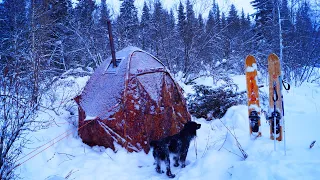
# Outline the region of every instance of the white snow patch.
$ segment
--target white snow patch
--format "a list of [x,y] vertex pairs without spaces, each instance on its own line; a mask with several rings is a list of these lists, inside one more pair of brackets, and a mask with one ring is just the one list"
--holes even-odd
[[258,112],[262,111],[261,110],[259,106],[255,104],[251,104],[249,107],[249,109],[253,109]]
[[253,63],[252,66],[248,66],[246,69],[246,72],[255,72],[253,71],[257,70],[257,64],[255,63]]
[[163,75],[162,72],[156,72],[158,73],[146,74],[142,75],[137,77],[137,78],[141,83],[143,87],[148,93],[152,100],[153,100],[156,102],[158,102],[159,99],[161,94],[161,86],[163,81],[162,80]]
[[220,61],[218,61],[215,63],[215,67],[217,67],[221,64]]
[[86,116],[85,120],[84,118],[85,121],[89,120],[93,120],[97,118],[97,116]]

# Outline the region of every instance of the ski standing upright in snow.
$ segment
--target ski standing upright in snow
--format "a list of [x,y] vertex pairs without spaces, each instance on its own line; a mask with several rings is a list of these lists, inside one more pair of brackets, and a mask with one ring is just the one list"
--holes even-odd
[[280,62],[278,56],[274,54],[270,54],[268,58],[268,62],[269,82],[269,109],[268,118],[270,126],[270,139],[275,140],[282,141],[282,128],[283,106],[281,92],[281,86],[280,81],[281,73]]
[[261,136],[261,132],[259,130],[259,126],[261,125],[260,118],[260,110],[259,97],[257,81],[257,65],[256,61],[254,57],[250,55],[249,54],[246,58],[245,62],[246,66],[246,81],[247,87],[248,107],[248,115],[250,131],[250,135],[252,139],[256,139],[257,137]]

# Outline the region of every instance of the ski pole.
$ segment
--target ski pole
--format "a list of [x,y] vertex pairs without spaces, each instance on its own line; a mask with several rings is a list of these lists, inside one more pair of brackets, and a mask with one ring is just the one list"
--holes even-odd
[[[282,112],[283,126],[284,142],[284,150],[286,156],[286,137],[285,126],[284,111],[284,104],[283,97],[282,86],[280,85],[281,98],[282,104]],[[291,89],[290,88],[290,84],[284,81],[283,82],[282,76],[279,76],[279,82],[282,82],[283,87],[287,90]],[[285,82],[288,86],[286,88],[285,84]]]
[[[285,126],[284,111],[283,95],[282,90],[282,86],[280,85],[281,100],[282,102],[281,101],[282,107],[282,112],[283,128],[284,144],[284,150],[286,156],[286,135]],[[283,86],[284,85],[282,79],[281,75],[280,77],[279,75],[279,82],[282,82]]]
[[273,125],[274,130],[273,134],[274,142],[274,151],[276,151],[276,102],[278,99],[277,91],[276,90],[276,81],[274,81],[273,84],[273,93],[274,109],[273,117],[274,123],[274,127]]

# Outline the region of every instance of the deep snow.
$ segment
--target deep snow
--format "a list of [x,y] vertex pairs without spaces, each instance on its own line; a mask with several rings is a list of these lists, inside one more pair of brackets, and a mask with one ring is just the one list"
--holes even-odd
[[[172,172],[177,175],[175,179],[217,179],[221,180],[230,179],[320,179],[320,146],[317,141],[313,148],[309,149],[310,143],[314,140],[319,140],[320,114],[320,85],[305,83],[300,87],[292,86],[289,92],[284,91],[286,142],[287,154],[284,154],[284,142],[276,142],[276,152],[274,148],[274,143],[269,137],[269,127],[262,114],[261,123],[262,137],[251,141],[249,134],[249,125],[247,117],[247,105],[242,105],[231,107],[222,119],[208,122],[203,119],[192,119],[202,124],[197,137],[191,144],[187,158],[187,165],[184,169],[172,167]],[[48,148],[27,161],[17,168],[16,172],[20,174],[23,179],[48,179],[53,180],[64,179],[122,179],[138,180],[149,179],[168,179],[165,174],[157,174],[155,170],[154,161],[150,152],[147,156],[144,152],[134,153],[128,153],[117,145],[117,152],[97,146],[92,148],[82,143],[77,134],[77,106],[71,99],[81,91],[89,77],[83,77],[77,78],[69,77],[56,82],[46,99],[46,105],[52,109],[43,109],[36,120],[42,121],[45,128],[30,134],[31,142],[24,151],[24,155],[43,145],[58,136],[58,138],[17,162],[23,162],[35,154],[48,147]],[[222,123],[226,125],[236,136],[241,145],[248,155],[247,159],[243,160],[242,155],[237,146],[235,140]],[[245,90],[245,76],[233,76],[234,81],[239,85],[239,91]],[[202,78],[196,81],[200,84],[214,86],[212,78]],[[180,83],[187,93],[192,92],[192,88]],[[66,134],[62,134],[66,131],[71,134],[66,138],[62,139]],[[267,92],[269,87],[265,86],[262,91]],[[265,111],[267,107],[262,107]],[[75,114],[71,116],[70,112]]]

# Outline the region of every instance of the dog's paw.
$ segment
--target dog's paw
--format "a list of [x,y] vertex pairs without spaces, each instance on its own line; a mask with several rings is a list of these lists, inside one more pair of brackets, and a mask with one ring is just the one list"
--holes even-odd
[[174,178],[175,176],[175,174],[172,174],[171,171],[167,171],[167,173],[166,173],[169,178]]
[[164,173],[165,172],[160,169],[160,168],[156,168],[156,172],[160,174]]
[[178,167],[180,164],[179,163],[175,163],[174,166],[174,167]]
[[187,166],[184,164],[182,164],[181,168],[185,168]]

